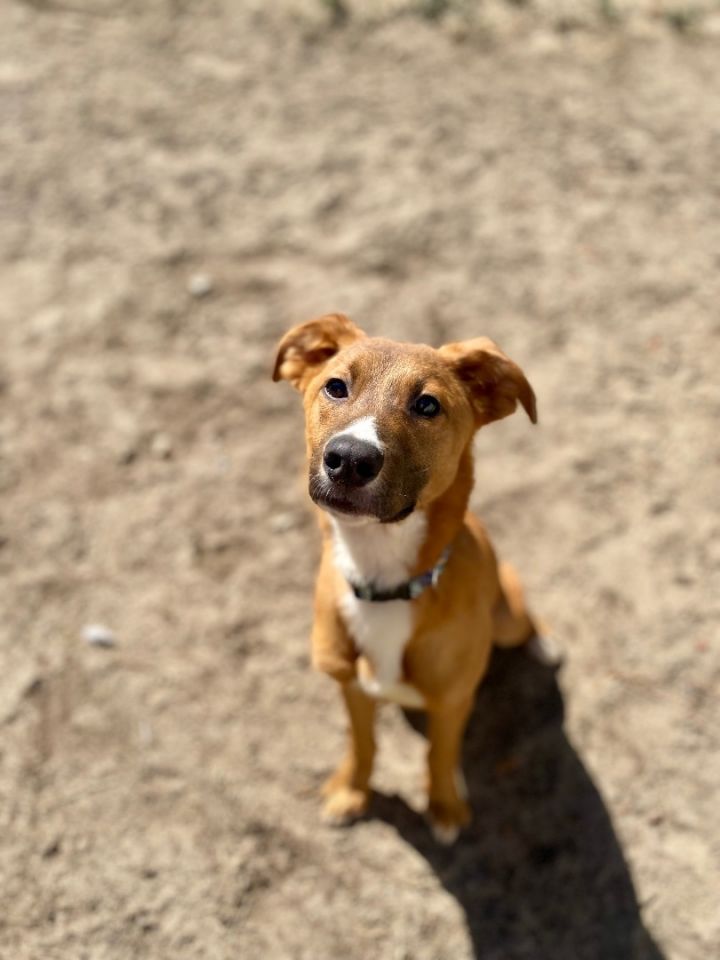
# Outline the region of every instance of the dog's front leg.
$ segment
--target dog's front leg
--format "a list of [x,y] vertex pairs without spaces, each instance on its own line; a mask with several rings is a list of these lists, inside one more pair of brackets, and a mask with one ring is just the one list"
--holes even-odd
[[429,793],[428,814],[434,836],[439,842],[447,844],[453,843],[457,837],[460,829],[471,820],[471,812],[464,795],[465,789],[461,766],[461,747],[463,734],[472,706],[472,698],[431,710],[429,714]]
[[374,725],[376,706],[375,701],[364,693],[355,682],[340,685],[350,720],[349,739],[347,754],[337,770],[324,785],[323,794],[326,798],[323,810],[323,820],[336,825],[344,825],[363,815],[367,808],[370,794],[369,784],[375,755]]
[[344,621],[340,614],[333,587],[334,575],[329,550],[324,549],[316,584],[314,602],[314,618],[310,641],[313,667],[317,670],[327,674],[342,684],[348,683],[355,679],[358,653]]
[[365,813],[369,798],[369,784],[375,753],[374,722],[375,714],[375,701],[366,695],[357,684],[356,675],[357,651],[328,587],[322,566],[315,598],[315,617],[311,639],[313,663],[316,669],[326,673],[339,682],[349,717],[350,724],[347,754],[335,773],[325,784],[322,793],[326,797],[322,817],[330,823],[342,826]]

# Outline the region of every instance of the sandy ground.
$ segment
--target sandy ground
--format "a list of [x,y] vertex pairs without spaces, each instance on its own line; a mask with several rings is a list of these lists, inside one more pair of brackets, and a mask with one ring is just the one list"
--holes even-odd
[[[486,4],[478,21],[380,12],[330,29],[323,4],[5,2],[0,35],[0,955],[4,960],[136,958],[386,958],[394,960],[707,960],[719,949],[718,748],[719,611],[720,58],[717,16],[679,22],[652,5],[618,23],[585,3],[586,24],[553,13],[553,4]],[[307,646],[316,534],[301,482],[302,428],[296,395],[268,379],[275,340],[288,325],[339,308],[373,332],[434,343],[487,333],[523,365],[539,397],[540,427],[517,416],[480,436],[475,501],[502,555],[514,561],[569,659],[558,677],[516,652],[496,657],[468,733],[466,766],[475,814],[474,827],[452,852],[434,847],[421,816],[423,739],[393,707],[383,711],[377,797],[368,820],[345,832],[320,826],[316,790],[339,756],[345,724],[333,683],[309,671]],[[89,646],[80,632],[94,622],[113,629],[114,647]]]

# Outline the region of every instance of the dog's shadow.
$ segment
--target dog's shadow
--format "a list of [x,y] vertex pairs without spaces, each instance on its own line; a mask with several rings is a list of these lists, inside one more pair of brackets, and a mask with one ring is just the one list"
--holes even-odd
[[[663,960],[663,955],[644,927],[629,870],[603,800],[563,729],[564,705],[554,671],[532,660],[524,651],[496,651],[469,724],[464,744],[464,768],[475,821],[452,849],[435,844],[423,819],[398,797],[375,795],[370,815],[388,821],[425,857],[446,889],[457,899],[464,911],[476,958],[504,960]],[[405,714],[414,727],[421,728],[424,717],[420,714]]]

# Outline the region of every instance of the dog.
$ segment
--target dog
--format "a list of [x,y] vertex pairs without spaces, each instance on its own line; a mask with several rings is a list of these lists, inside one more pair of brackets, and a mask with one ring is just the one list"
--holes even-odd
[[375,750],[374,717],[378,700],[391,702],[428,712],[428,818],[436,839],[452,844],[471,817],[460,764],[462,738],[478,686],[485,674],[493,646],[539,645],[535,653],[544,659],[537,623],[526,606],[518,578],[510,565],[499,563],[484,527],[467,508],[473,482],[472,439],[479,428],[512,414],[520,403],[533,424],[537,422],[535,394],[522,370],[489,339],[479,338],[435,348],[368,336],[343,314],[329,314],[294,327],[280,340],[272,380],[287,380],[303,395],[310,496],[318,508],[323,545],[315,593],[311,645],[313,666],[337,680],[350,718],[348,754],[324,786],[323,818],[332,824],[349,824],[367,811]]

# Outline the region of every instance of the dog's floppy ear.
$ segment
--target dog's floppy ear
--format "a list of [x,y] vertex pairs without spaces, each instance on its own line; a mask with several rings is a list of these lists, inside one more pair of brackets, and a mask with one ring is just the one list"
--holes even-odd
[[338,313],[325,315],[292,328],[282,339],[279,345],[273,375],[273,381],[288,380],[298,390],[303,391],[310,381],[325,363],[341,349],[366,336],[364,332],[354,325],[347,316]]
[[519,366],[511,360],[489,338],[477,338],[467,341],[448,344],[440,348],[439,352],[448,362],[458,378],[466,387],[475,413],[478,426],[506,417],[514,412],[519,400],[532,423],[537,423],[536,400],[533,390]]

